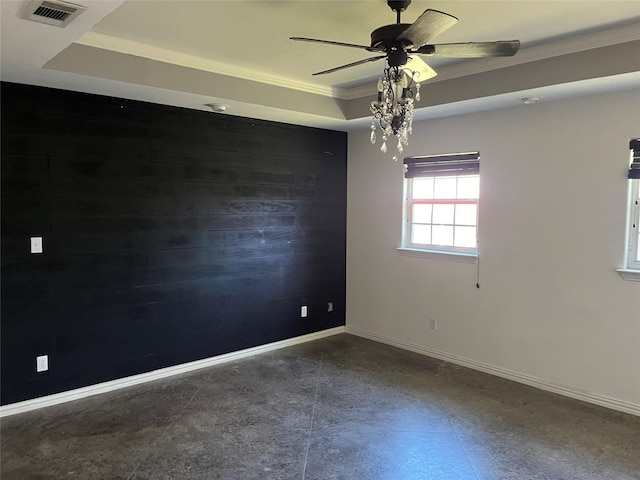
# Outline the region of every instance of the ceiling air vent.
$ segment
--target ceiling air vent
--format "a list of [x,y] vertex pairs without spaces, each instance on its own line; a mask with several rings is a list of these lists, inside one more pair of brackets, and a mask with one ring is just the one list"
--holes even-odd
[[56,26],[63,28],[65,27],[86,9],[86,7],[58,0],[35,0],[30,3],[22,18],[40,23]]

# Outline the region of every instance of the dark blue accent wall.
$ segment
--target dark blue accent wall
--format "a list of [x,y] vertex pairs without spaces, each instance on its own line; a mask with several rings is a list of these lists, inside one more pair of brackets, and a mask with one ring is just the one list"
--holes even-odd
[[[345,319],[346,178],[347,133],[230,116],[94,95],[7,83],[1,85],[1,236],[1,404],[17,402],[344,325]],[[43,236],[44,254],[29,253],[30,236]],[[36,355],[49,354],[49,372],[36,373]],[[300,305],[308,305],[309,317],[300,319]],[[327,302],[333,302],[334,312],[327,312]]]

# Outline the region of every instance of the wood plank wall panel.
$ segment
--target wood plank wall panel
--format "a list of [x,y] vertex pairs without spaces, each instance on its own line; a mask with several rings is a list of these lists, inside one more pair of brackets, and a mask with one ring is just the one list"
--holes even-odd
[[[2,83],[2,244],[1,403],[7,404],[276,341],[345,324],[346,134],[106,97],[7,83]],[[44,236],[44,254],[29,254],[29,236]],[[49,354],[50,371],[35,374],[35,357]],[[309,305],[309,318],[300,319],[300,305]],[[327,312],[326,302],[334,303],[334,312]]]

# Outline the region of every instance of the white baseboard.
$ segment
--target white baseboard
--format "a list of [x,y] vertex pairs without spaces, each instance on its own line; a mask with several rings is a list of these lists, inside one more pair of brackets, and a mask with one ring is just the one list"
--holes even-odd
[[243,358],[315,340],[345,332],[345,326],[333,328],[268,344],[250,348],[217,356],[152,371],[115,380],[76,389],[21,402],[0,406],[0,417],[12,415],[59,404],[76,400],[152,381]]
[[378,334],[373,333],[346,325],[346,333],[355,335],[365,338],[436,358],[469,368],[487,373],[510,380],[583,401],[633,415],[640,416],[640,405],[593,393],[551,382],[536,377],[460,356],[448,353]]

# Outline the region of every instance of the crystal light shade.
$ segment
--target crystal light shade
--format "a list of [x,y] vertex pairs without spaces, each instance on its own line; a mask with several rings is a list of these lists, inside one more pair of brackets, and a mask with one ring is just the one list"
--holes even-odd
[[373,115],[370,140],[373,145],[377,142],[376,129],[380,128],[382,144],[380,149],[383,153],[387,153],[387,141],[393,137],[397,139],[396,150],[401,154],[408,143],[408,138],[412,131],[414,103],[420,100],[420,86],[418,82],[419,72],[410,70],[401,66],[391,66],[387,65],[377,85],[378,91],[377,100],[371,102],[371,111]]

